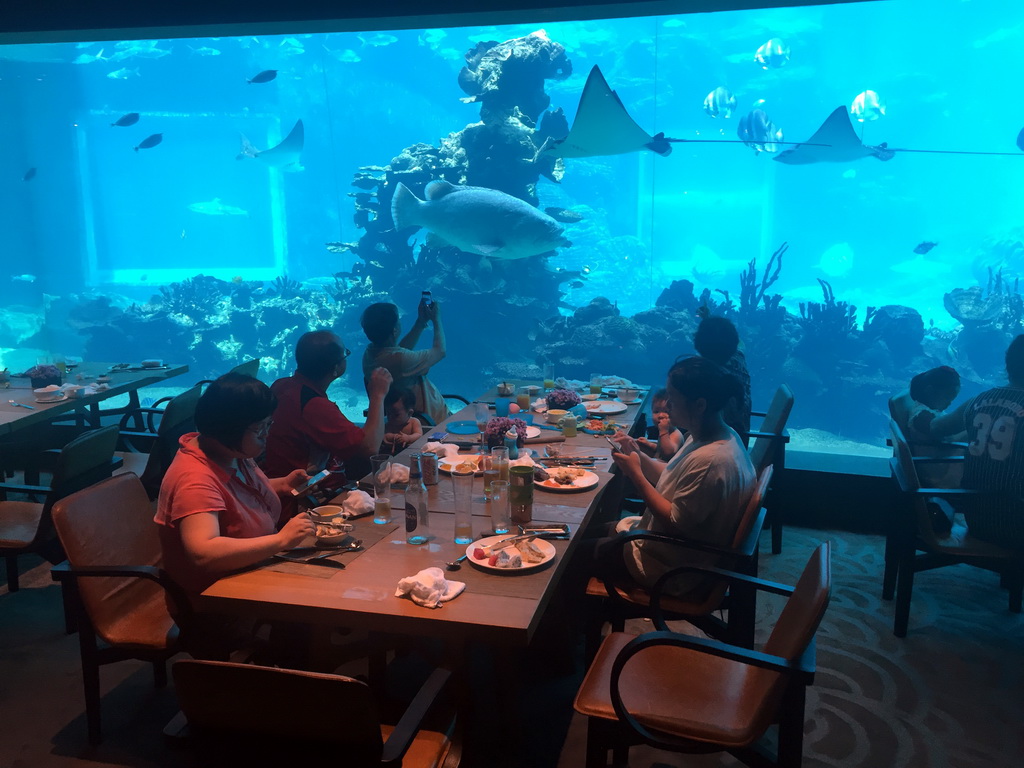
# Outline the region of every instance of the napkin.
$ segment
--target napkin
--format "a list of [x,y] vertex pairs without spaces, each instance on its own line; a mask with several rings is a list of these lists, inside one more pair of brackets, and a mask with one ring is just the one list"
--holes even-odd
[[408,482],[410,474],[410,468],[404,465],[392,462],[387,470],[385,470],[379,474],[381,481],[399,484]]
[[440,568],[432,567],[420,571],[414,576],[402,578],[399,582],[395,597],[403,597],[407,596],[415,603],[423,607],[436,608],[460,595],[467,585],[463,582],[448,581]]
[[436,442],[427,442],[423,448],[423,452],[433,452],[440,458],[449,458],[453,455],[458,453],[459,449],[458,445]]
[[364,491],[354,490],[348,493],[342,504],[344,516],[351,517],[373,511],[374,505],[374,499]]
[[642,518],[639,516],[628,516],[618,521],[615,527],[615,533],[623,533],[631,531],[638,526]]
[[535,466],[536,464],[529,452],[525,451],[521,451],[518,458],[508,462],[510,466]]

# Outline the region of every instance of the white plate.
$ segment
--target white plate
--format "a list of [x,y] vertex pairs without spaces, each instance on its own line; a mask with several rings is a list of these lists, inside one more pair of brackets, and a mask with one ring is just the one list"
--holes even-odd
[[584,405],[589,414],[612,415],[622,413],[627,410],[627,405],[621,402],[601,401],[594,401],[590,402],[585,402]]
[[41,399],[35,399],[35,402],[41,404],[50,404],[60,402],[66,399],[67,395],[62,392],[57,397],[53,397]]
[[493,572],[514,574],[538,569],[553,560],[556,554],[555,547],[549,542],[539,538],[532,540],[536,547],[544,553],[545,559],[537,563],[524,564],[519,568],[503,568],[489,565],[486,560],[478,560],[473,557],[473,549],[482,548],[509,536],[509,533],[481,539],[467,546],[467,560],[482,570]]
[[575,478],[572,485],[567,485],[558,483],[551,479],[543,481],[535,481],[534,486],[547,491],[556,492],[575,492],[588,490],[598,485],[599,479],[595,473],[583,469],[583,474]]
[[[476,454],[468,454],[466,455],[459,455],[449,458],[441,458],[438,462],[438,467],[440,471],[447,474],[451,474],[455,466],[464,462],[470,462],[477,467],[480,456]],[[482,470],[476,469],[474,474],[482,474]]]
[[528,425],[526,431],[526,439],[529,439],[539,437],[541,433],[541,430],[538,426]]

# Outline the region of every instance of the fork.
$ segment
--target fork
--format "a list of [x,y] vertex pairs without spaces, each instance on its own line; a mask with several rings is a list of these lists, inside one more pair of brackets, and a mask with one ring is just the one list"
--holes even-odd
[[18,402],[12,399],[8,401],[12,406],[22,407],[28,409],[35,409],[35,407],[33,406]]

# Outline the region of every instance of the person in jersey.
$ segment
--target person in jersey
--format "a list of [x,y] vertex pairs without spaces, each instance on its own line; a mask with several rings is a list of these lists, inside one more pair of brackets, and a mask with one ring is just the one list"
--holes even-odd
[[337,335],[327,329],[305,333],[297,343],[295,353],[296,371],[292,376],[276,380],[271,388],[277,400],[277,406],[267,439],[266,454],[262,466],[269,475],[283,475],[299,467],[312,475],[326,468],[336,473],[327,487],[336,487],[359,478],[369,471],[369,457],[377,452],[384,435],[384,399],[392,383],[391,373],[382,368],[371,369],[368,376],[369,407],[363,427],[353,424],[327,395],[328,385],[346,373],[349,351]]

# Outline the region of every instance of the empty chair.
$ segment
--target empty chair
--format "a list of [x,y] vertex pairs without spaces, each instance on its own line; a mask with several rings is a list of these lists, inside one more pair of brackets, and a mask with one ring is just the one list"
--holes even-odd
[[157,687],[166,684],[166,660],[179,651],[178,629],[167,607],[168,593],[184,611],[188,601],[160,568],[161,551],[149,499],[138,477],[130,473],[117,475],[60,500],[53,507],[53,521],[68,558],[66,562],[52,569],[53,578],[62,584],[67,609],[72,613],[79,635],[89,741],[98,744],[101,737],[99,666],[125,659],[140,659],[153,662]]
[[11,592],[19,589],[17,557],[21,554],[40,552],[54,541],[54,532],[51,520],[51,508],[56,501],[111,474],[119,465],[113,458],[118,436],[117,426],[110,426],[86,432],[67,443],[58,453],[50,487],[5,485],[5,489],[37,494],[45,499],[41,502],[0,500],[0,554],[6,558],[8,587]]
[[[577,694],[574,709],[587,717],[587,767],[607,766],[607,751],[614,750],[619,763],[625,764],[625,753],[632,744],[646,743],[660,749],[691,753],[727,752],[750,766],[801,766],[807,685],[812,684],[815,667],[814,636],[830,600],[830,546],[826,541],[812,555],[794,589],[736,574],[731,578],[789,597],[761,653],[716,641],[661,631],[635,636],[618,632],[606,637]],[[778,746],[773,755],[760,741],[771,724],[778,723]]]
[[[727,638],[732,642],[750,647],[753,641],[756,594],[742,585],[729,595],[727,622],[711,615],[723,606],[730,583],[726,578],[711,581],[696,594],[680,597],[664,595],[660,598],[660,611],[669,619],[686,619],[714,636]],[[605,554],[610,557],[623,557],[623,548],[631,542],[646,539],[668,544],[684,551],[714,553],[721,557],[723,567],[751,576],[757,576],[758,542],[765,516],[762,501],[772,476],[772,466],[762,471],[729,547],[719,547],[701,542],[655,534],[649,531],[635,530],[620,535],[616,543],[620,544]],[[622,632],[626,619],[637,617],[652,617],[651,592],[634,582],[620,583],[592,576],[587,585],[586,592],[592,604],[587,624],[587,658],[591,658],[596,650],[604,622],[609,620],[613,632]],[[672,583],[663,579],[665,585]]]
[[451,718],[441,731],[423,729],[423,718],[440,700],[450,672],[435,669],[395,726],[382,725],[369,687],[364,682],[345,676],[215,661],[180,660],[171,669],[182,712],[164,729],[167,736],[186,739],[213,765],[228,757],[232,764],[293,765],[331,764],[351,768],[391,766],[406,768],[454,768],[460,761],[459,741],[453,740],[454,724]]
[[[788,385],[783,384],[778,387],[766,412],[752,411],[751,416],[762,417],[760,430],[752,430],[745,435],[754,439],[748,451],[755,470],[759,475],[768,465],[774,466],[776,479],[780,478],[785,466],[785,447],[790,438],[786,430],[786,425],[794,403],[794,395]],[[771,529],[772,554],[780,554],[782,545],[782,526],[781,517],[770,495],[766,498],[767,522]]]
[[893,478],[904,502],[897,505],[898,513],[887,535],[885,572],[883,576],[883,597],[891,600],[894,581],[896,594],[894,633],[897,637],[904,637],[907,631],[915,573],[961,563],[965,563],[1000,573],[1009,593],[1009,611],[1021,613],[1024,588],[1024,553],[971,537],[964,524],[942,517],[949,512],[937,500],[962,498],[967,495],[985,495],[982,491],[942,488],[922,488],[917,469],[918,462],[932,465],[946,461],[956,461],[959,457],[915,459],[903,433],[894,419],[889,421],[894,453],[890,463]]

